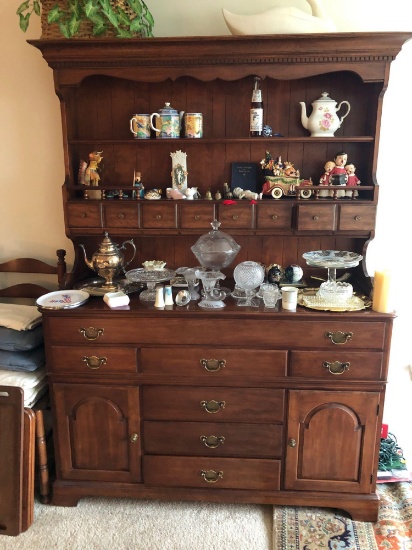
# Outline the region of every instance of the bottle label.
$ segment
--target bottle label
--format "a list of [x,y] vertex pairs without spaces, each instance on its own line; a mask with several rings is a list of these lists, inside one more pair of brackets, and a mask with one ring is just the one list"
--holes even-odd
[[252,102],[262,102],[262,97],[261,90],[253,90],[252,95]]
[[250,109],[250,131],[253,132],[261,132],[263,128],[263,109],[261,108],[254,108]]

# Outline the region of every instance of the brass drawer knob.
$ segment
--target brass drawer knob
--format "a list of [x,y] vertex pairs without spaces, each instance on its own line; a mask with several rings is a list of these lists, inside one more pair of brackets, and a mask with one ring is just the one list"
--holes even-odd
[[157,220],[161,220],[162,219],[162,215],[161,214],[157,214],[156,217]]
[[194,218],[194,220],[198,221],[200,218],[200,216],[199,215],[195,215]]
[[95,340],[97,339],[104,334],[104,330],[105,329],[101,328],[87,327],[89,328],[79,328],[78,331],[88,340]]
[[276,215],[272,215],[271,218],[273,220],[277,220],[278,218],[278,216]]
[[224,368],[226,364],[226,360],[222,359],[223,360],[213,359],[206,359],[202,358],[201,360],[200,358],[200,363],[206,370],[210,372],[214,372],[218,371],[222,368]]
[[314,217],[313,215],[313,220],[316,221],[317,221],[321,218],[317,215],[315,215]]
[[123,219],[125,218],[125,214],[123,213],[119,213],[118,216],[119,219]]
[[102,365],[106,365],[107,363],[107,358],[105,357],[89,356],[83,356],[82,361],[86,363],[87,367],[93,370],[99,369]]
[[223,471],[219,471],[217,472],[213,470],[209,470],[209,471],[202,470],[200,473],[202,477],[206,482],[211,483],[215,483],[220,479],[223,477]]
[[82,218],[86,218],[87,217],[87,213],[83,212],[82,212],[80,216]]
[[130,441],[133,443],[137,442],[138,438],[138,434],[136,433],[132,433],[130,437]]
[[362,216],[358,215],[354,217],[355,221],[360,221],[362,218]]
[[200,404],[201,406],[206,412],[214,414],[225,408],[226,403],[223,401],[218,402],[214,400],[209,400],[211,401],[201,401]]
[[330,339],[332,343],[338,345],[342,345],[346,343],[350,340],[352,339],[353,334],[352,332],[348,332],[346,333],[341,331],[337,331],[335,332],[325,332],[325,337]]
[[330,362],[327,361],[323,362],[323,367],[328,370],[331,374],[336,375],[340,375],[344,373],[345,371],[349,370],[350,364],[350,362],[343,362],[343,363],[338,361]]
[[288,446],[292,448],[296,447],[297,443],[296,440],[291,438],[291,439],[288,440]]
[[233,215],[232,218],[233,220],[237,220],[239,217],[239,215]]
[[213,435],[207,436],[202,435],[201,437],[200,435],[200,439],[205,446],[212,449],[217,448],[220,444],[224,444],[225,440],[225,436],[220,436],[218,437]]

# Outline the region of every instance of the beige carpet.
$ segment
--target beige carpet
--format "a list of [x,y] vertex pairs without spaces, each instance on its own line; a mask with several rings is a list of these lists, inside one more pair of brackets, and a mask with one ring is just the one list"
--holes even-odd
[[128,499],[99,499],[86,498],[80,500],[77,507],[56,507],[35,502],[35,519],[33,525],[25,532],[16,537],[0,536],[0,550],[186,550],[271,550],[273,508],[271,506],[201,503],[141,501]]

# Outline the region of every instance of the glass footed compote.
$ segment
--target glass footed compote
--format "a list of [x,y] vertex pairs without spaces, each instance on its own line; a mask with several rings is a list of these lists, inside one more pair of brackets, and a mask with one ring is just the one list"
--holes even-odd
[[256,294],[255,289],[263,283],[265,275],[265,271],[261,264],[253,261],[247,261],[239,263],[235,268],[233,275],[237,287],[242,288],[245,292],[245,298],[242,298],[237,301],[237,306],[246,306],[259,307],[260,304],[259,299],[254,299]]
[[195,301],[201,298],[200,294],[196,291],[195,287],[198,280],[196,273],[197,269],[195,268],[188,268],[183,272],[183,276],[188,286],[188,290],[190,294],[190,299]]
[[226,277],[223,273],[216,271],[196,270],[196,276],[202,281],[205,297],[197,304],[201,307],[207,309],[219,309],[225,307],[223,300],[226,296],[225,292],[217,288],[215,289],[217,281],[225,279]]

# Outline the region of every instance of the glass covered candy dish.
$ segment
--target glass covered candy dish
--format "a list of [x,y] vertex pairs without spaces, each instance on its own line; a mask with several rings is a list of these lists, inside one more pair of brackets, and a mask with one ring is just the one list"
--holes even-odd
[[327,280],[321,284],[317,293],[318,300],[322,300],[329,305],[334,305],[345,304],[352,298],[353,292],[353,288],[350,283],[342,282],[336,280],[336,269],[347,269],[352,267],[356,267],[364,257],[354,252],[329,250],[319,250],[305,253],[302,255],[309,266],[316,267],[322,267],[328,269],[328,276]]
[[191,249],[202,267],[217,271],[229,265],[234,259],[241,248],[231,236],[224,232],[219,230],[220,222],[214,220],[211,224],[213,229],[200,237]]

